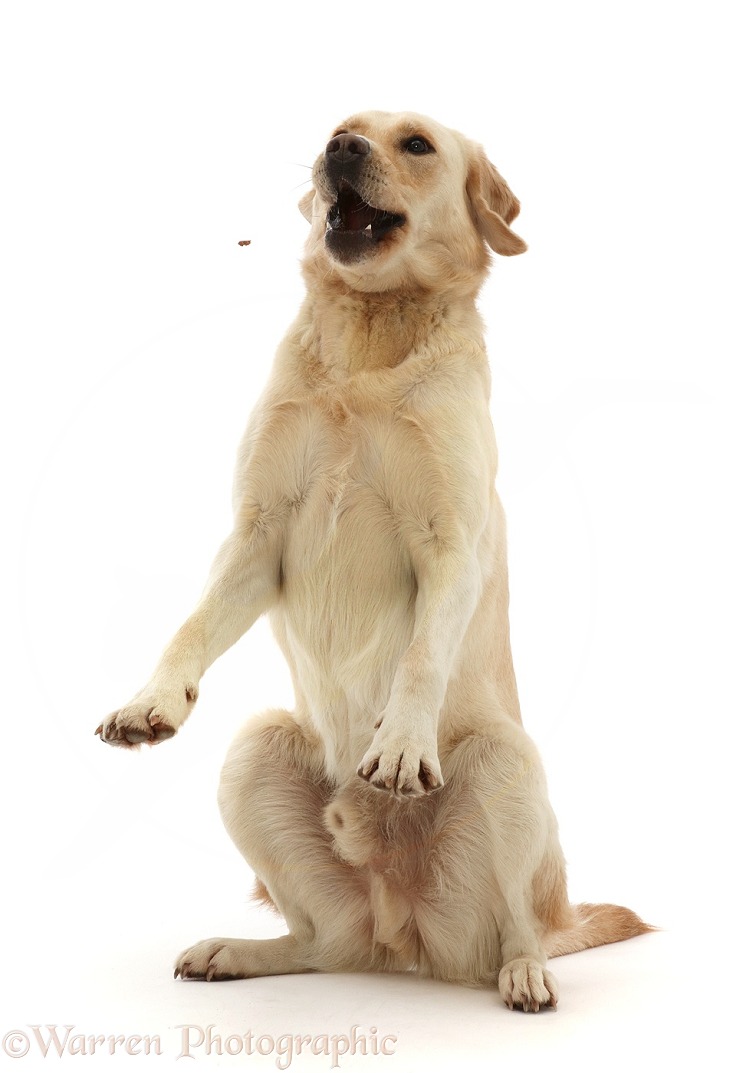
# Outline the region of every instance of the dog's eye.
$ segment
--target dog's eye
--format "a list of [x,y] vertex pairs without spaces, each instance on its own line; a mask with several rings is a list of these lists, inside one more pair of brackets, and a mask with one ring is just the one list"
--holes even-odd
[[434,152],[433,148],[423,137],[413,137],[406,140],[403,144],[403,148],[408,152],[418,155]]

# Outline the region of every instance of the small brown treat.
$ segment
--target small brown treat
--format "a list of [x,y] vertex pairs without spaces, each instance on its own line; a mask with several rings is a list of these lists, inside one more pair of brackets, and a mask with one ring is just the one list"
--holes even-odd
[[238,243],[239,246],[246,246],[250,245],[251,240],[240,240]]

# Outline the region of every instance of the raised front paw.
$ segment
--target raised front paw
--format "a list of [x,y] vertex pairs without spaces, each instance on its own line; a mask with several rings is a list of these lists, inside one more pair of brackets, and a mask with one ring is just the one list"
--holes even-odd
[[417,741],[408,734],[385,731],[380,727],[370,747],[357,769],[357,773],[374,787],[401,796],[423,796],[439,789],[444,785],[436,746],[430,747]]
[[110,714],[95,731],[105,743],[126,748],[134,748],[143,743],[153,745],[172,737],[183,723],[193,707],[198,695],[198,690],[193,684],[166,692],[144,691],[126,706]]
[[498,982],[500,994],[509,1009],[519,1008],[526,1012],[539,1012],[542,1007],[557,1008],[557,982],[554,976],[531,957],[520,957],[509,962],[501,969]]

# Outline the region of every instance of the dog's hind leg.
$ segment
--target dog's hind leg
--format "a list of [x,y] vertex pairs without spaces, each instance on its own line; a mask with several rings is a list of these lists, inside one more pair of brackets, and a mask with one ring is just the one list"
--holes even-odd
[[323,823],[323,812],[335,790],[324,774],[321,743],[288,712],[270,711],[246,724],[229,749],[221,775],[219,805],[227,830],[287,922],[289,934],[276,939],[250,940],[221,938],[202,941],[181,954],[176,965],[176,974],[186,978],[221,979],[315,971],[360,971],[383,968],[384,956],[373,943],[373,920],[368,884],[356,868],[334,856],[332,838]]
[[438,793],[429,871],[416,907],[416,921],[422,945],[421,973],[478,986],[498,977],[499,991],[507,1005],[530,1011],[557,1004],[556,981],[546,969],[545,937],[550,924],[560,927],[569,911],[564,882],[564,868],[553,814],[546,796],[544,776],[536,749],[521,727],[506,719],[489,723],[481,734],[474,734],[460,742],[441,760],[446,780],[444,789]]

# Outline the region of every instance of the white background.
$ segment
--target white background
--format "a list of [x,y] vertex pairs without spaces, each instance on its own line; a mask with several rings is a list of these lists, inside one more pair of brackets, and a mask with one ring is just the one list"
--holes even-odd
[[[383,4],[256,5],[228,2],[29,3],[5,6],[2,29],[2,304],[3,858],[3,1033],[35,1023],[70,1023],[81,1033],[161,1033],[172,1066],[181,1023],[216,1024],[221,1034],[340,1033],[357,1023],[399,1036],[396,1056],[344,1058],[342,1068],[409,1070],[479,1064],[599,1070],[721,1060],[727,1007],[730,660],[730,84],[722,3],[452,3],[443,10]],[[221,828],[214,802],[218,768],[234,730],[249,713],[290,701],[288,674],[263,621],[207,674],[196,713],[178,739],[135,755],[105,748],[92,733],[102,717],[141,687],[164,645],[193,605],[229,520],[230,481],[237,440],[302,293],[297,263],[307,227],[296,209],[313,160],[333,126],[354,110],[420,110],[482,142],[523,203],[515,228],[530,244],[526,256],[497,261],[481,299],[494,379],[493,414],[500,444],[500,487],[509,519],[513,641],[525,723],[542,750],[568,862],[572,898],[627,903],[664,930],[654,936],[555,961],[561,996],[558,1014],[529,1018],[503,1010],[497,995],[395,977],[295,977],[212,985],[173,983],[170,967],[179,949],[206,935],[277,935],[279,923],[247,901],[251,877]],[[225,1056],[198,1063],[275,1068],[274,1060]],[[328,1069],[328,1059],[302,1057],[291,1068]],[[14,1069],[43,1063],[34,1049]],[[126,1060],[89,1058],[90,1069]]]

